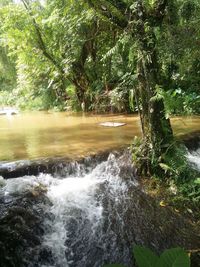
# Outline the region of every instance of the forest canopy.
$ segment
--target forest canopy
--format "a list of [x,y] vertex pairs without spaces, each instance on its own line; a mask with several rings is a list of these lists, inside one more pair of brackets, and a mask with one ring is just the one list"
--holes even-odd
[[[94,110],[100,112],[130,112],[138,110],[135,91],[138,81],[137,71],[138,49],[138,38],[133,31],[136,27],[133,20],[133,12],[137,1],[82,1],[68,0],[34,1],[20,0],[16,1],[2,0],[0,6],[0,105],[14,105],[24,109],[47,109],[51,108],[80,110],[83,101],[87,110]],[[167,113],[178,114],[196,114],[200,112],[199,80],[200,62],[199,47],[200,27],[199,29],[200,5],[199,0],[178,0],[168,1],[162,21],[155,22],[155,18],[152,14],[156,1],[145,0],[144,5],[150,19],[145,22],[145,34],[150,46],[155,40],[160,72],[160,81],[156,89],[158,94],[164,98]],[[153,29],[149,30],[153,24]]]

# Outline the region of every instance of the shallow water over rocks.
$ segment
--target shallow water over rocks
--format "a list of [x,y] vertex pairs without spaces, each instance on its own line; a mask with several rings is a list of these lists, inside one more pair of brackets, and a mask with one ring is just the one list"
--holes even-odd
[[131,161],[130,153],[126,151],[125,153],[115,153],[97,158],[90,158],[77,162],[68,162],[52,174],[44,173],[23,176],[6,180],[2,178],[0,182],[0,250],[1,266],[33,267],[100,267],[107,263],[117,262],[132,266],[132,260],[131,249],[134,244],[141,244],[149,247],[157,251],[161,251],[168,247],[181,246],[187,249],[194,249],[200,246],[199,234],[191,224],[168,208],[160,207],[158,203],[143,192],[138,183]]

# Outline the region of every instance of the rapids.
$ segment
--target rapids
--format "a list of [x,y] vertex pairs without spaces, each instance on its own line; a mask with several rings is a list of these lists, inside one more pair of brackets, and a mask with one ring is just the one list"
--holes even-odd
[[187,157],[189,161],[195,169],[199,170],[200,172],[200,148],[197,149],[193,151],[188,152],[188,153]]
[[106,160],[95,161],[89,158],[85,162],[79,163],[75,161],[62,170],[62,173],[31,175],[9,179],[0,178],[0,254],[2,267],[14,266],[21,267],[101,267],[105,264],[117,262],[132,266],[132,247],[135,243],[144,245],[161,252],[165,248],[179,245],[188,248],[198,247],[200,243],[198,234],[193,227],[180,216],[169,209],[162,208],[142,191],[136,177],[134,168],[131,163],[130,152],[110,154]]

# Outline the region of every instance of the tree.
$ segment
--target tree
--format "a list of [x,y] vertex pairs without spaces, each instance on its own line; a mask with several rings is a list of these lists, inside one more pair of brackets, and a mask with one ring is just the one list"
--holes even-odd
[[113,23],[124,30],[129,32],[133,37],[137,50],[137,85],[135,88],[135,94],[139,109],[143,136],[143,142],[142,149],[145,160],[145,165],[146,171],[150,171],[149,164],[149,158],[154,159],[157,161],[168,148],[173,138],[172,130],[169,119],[165,115],[165,111],[163,99],[158,93],[158,89],[163,86],[162,82],[161,71],[158,58],[157,43],[155,34],[155,30],[162,27],[162,23],[164,18],[168,2],[167,0],[146,1],[138,0],[131,5],[131,1],[113,0],[105,0],[100,1],[94,0],[88,0],[89,5],[93,7],[98,12],[105,16]]
[[44,40],[42,32],[35,18],[28,0],[21,0],[30,17],[32,21],[33,28],[34,28],[39,49],[41,50],[43,55],[46,59],[50,61],[50,62],[55,68],[58,71],[59,75],[58,79],[60,80],[60,84],[59,87],[56,88],[56,94],[57,98],[63,101],[65,101],[67,98],[66,87],[66,79],[70,79],[65,76],[65,72],[63,67],[53,54],[48,50]]

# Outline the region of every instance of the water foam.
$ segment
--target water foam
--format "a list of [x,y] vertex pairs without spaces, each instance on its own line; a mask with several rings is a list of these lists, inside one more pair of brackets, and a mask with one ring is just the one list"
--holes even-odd
[[187,157],[189,161],[193,166],[195,168],[200,171],[200,148],[197,149],[197,150],[190,152],[189,151]]
[[[91,241],[103,219],[103,207],[100,198],[97,197],[99,188],[104,184],[109,188],[109,193],[115,197],[117,203],[117,195],[127,190],[126,184],[119,177],[120,169],[114,155],[110,155],[108,161],[100,163],[92,170],[88,173],[81,172],[83,176],[81,176],[79,171],[74,175],[70,175],[66,177],[56,177],[46,174],[41,174],[38,176],[26,176],[18,178],[6,180],[2,182],[2,190],[4,193],[5,197],[15,194],[22,194],[29,191],[33,191],[37,188],[46,188],[46,194],[52,205],[49,207],[48,205],[43,207],[50,216],[46,216],[44,223],[45,233],[44,232],[42,247],[45,248],[52,253],[53,260],[57,264],[51,266],[66,267],[73,265],[73,251],[69,245],[73,238],[71,236],[70,223],[74,228],[76,224],[79,231],[85,231],[85,236],[89,236]],[[43,267],[50,267],[50,265],[45,265],[44,263]],[[75,167],[79,170],[79,165]]]

